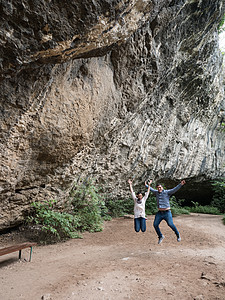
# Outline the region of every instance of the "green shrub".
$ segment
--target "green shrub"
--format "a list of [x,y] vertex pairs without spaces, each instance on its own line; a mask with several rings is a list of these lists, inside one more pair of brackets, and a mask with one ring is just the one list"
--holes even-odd
[[126,214],[131,214],[133,213],[134,203],[132,198],[129,198],[124,200],[120,199],[107,199],[105,203],[111,216],[114,217],[118,217],[123,216]]
[[[152,215],[156,214],[158,210],[157,205],[157,200],[155,196],[151,191],[149,194],[149,196],[146,202],[146,214],[148,215]],[[154,189],[156,189],[156,185],[154,184],[150,186]]]
[[39,202],[34,202],[30,205],[33,209],[31,216],[26,219],[29,226],[36,225],[32,228],[37,231],[41,231],[43,233],[39,236],[42,241],[45,240],[46,242],[50,241],[59,240],[70,238],[80,238],[79,232],[78,234],[77,229],[79,222],[79,218],[73,215],[66,212],[60,212],[56,210],[55,206],[56,200],[50,200],[43,203]]
[[171,210],[173,216],[183,214],[189,214],[189,210],[183,207],[182,208],[183,202],[186,200],[182,199],[176,199],[175,195],[170,198],[170,202]]
[[183,203],[185,200],[183,199],[176,199],[176,198],[174,195],[170,197],[170,203],[171,209],[174,208],[172,209],[177,209],[181,208]]
[[211,204],[211,206],[218,208],[218,210],[222,213],[224,213],[225,211],[225,178],[221,178],[212,183],[213,193],[214,191],[213,198]]
[[82,231],[88,231],[92,232],[97,231],[101,231],[103,228],[103,219],[107,219],[109,218],[108,214],[108,210],[105,204],[105,201],[103,200],[98,188],[93,184],[92,180],[82,180],[75,184],[74,185],[70,193],[70,197],[73,208],[73,212],[79,219],[79,229]]
[[182,208],[177,208],[171,207],[171,211],[173,216],[177,215],[186,214],[190,214],[189,210],[186,208],[184,208],[180,207]]
[[218,30],[219,34],[225,31],[225,26],[224,28],[225,20],[225,13],[222,17],[218,26]]
[[149,196],[146,202],[146,214],[148,215],[152,215],[156,214],[158,210],[157,205],[157,201],[155,195],[150,192]]
[[[103,229],[103,220],[111,219],[108,213],[108,209],[105,205],[105,203],[100,194],[98,188],[94,186],[91,180],[85,181],[83,180],[73,186],[68,201],[69,202],[64,205],[67,206],[67,211],[60,212],[56,207],[56,201],[52,200],[46,201],[43,203],[39,202],[35,202],[31,205],[33,209],[31,216],[28,217],[27,222],[33,230],[36,230],[37,234],[42,241],[49,242],[57,241],[69,238],[80,238],[81,236],[78,232],[91,231],[89,232],[100,231]],[[68,206],[70,211],[68,212]]]

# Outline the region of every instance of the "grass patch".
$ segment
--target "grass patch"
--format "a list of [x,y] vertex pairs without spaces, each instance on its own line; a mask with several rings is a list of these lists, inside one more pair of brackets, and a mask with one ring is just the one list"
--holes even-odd
[[188,212],[197,213],[208,214],[221,215],[221,214],[220,210],[216,207],[210,205],[202,206],[204,205],[199,205],[199,203],[198,202],[194,202],[192,201],[193,206],[191,207],[183,207],[188,210],[190,211]]

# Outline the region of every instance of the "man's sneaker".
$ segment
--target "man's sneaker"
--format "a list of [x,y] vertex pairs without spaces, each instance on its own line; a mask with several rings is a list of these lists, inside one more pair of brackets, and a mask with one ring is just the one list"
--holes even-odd
[[181,235],[177,236],[177,241],[180,242],[181,240],[181,236],[179,236]]
[[159,238],[158,243],[159,244],[161,244],[163,240],[165,237],[163,235]]

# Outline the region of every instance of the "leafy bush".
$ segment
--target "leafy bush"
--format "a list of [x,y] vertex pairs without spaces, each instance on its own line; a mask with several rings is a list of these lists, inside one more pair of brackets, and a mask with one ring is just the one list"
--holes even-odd
[[186,214],[190,214],[190,211],[186,208],[181,208],[183,207],[177,208],[171,207],[171,211],[173,216],[177,215]]
[[[39,202],[33,202],[31,206],[33,209],[32,215],[27,218],[27,222],[33,229],[42,233],[39,237],[43,242],[44,239],[47,243],[49,241],[60,240],[70,238],[80,238],[80,236],[76,229],[77,229],[79,222],[79,218],[71,214],[64,212],[60,212],[55,209],[55,205],[56,201],[54,200],[50,200],[43,203]],[[35,225],[33,227],[30,225]]]
[[189,214],[189,211],[185,208],[182,207],[182,205],[185,200],[183,199],[176,199],[175,195],[170,198],[170,202],[171,210],[173,216],[183,214]]
[[220,22],[218,26],[218,30],[219,34],[225,31],[224,25],[225,23],[225,13],[222,17]]
[[212,184],[214,195],[213,194],[213,199],[211,203],[211,206],[218,208],[218,210],[222,213],[224,213],[225,211],[225,178],[221,178],[216,181],[215,180]]
[[66,206],[70,208],[69,213],[68,211],[60,212],[56,207],[56,201],[52,200],[46,201],[44,203],[38,202],[34,202],[32,205],[33,210],[32,215],[28,217],[27,222],[33,229],[33,233],[35,229],[40,237],[37,239],[47,242],[52,242],[56,240],[60,240],[70,238],[81,238],[79,232],[88,231],[92,232],[97,231],[101,231],[103,228],[103,220],[110,219],[112,218],[108,215],[108,210],[97,188],[93,185],[92,181],[81,181],[73,186]]
[[118,217],[123,216],[126,214],[131,214],[133,213],[134,203],[132,198],[130,198],[126,200],[116,199],[110,199],[106,200],[106,205],[112,217]]
[[91,180],[83,180],[78,183],[74,184],[74,185],[70,193],[71,202],[73,207],[73,212],[79,219],[79,229],[82,231],[88,231],[92,232],[97,231],[101,231],[103,228],[103,219],[107,219],[109,218],[108,214],[108,210],[102,197],[100,194],[99,189],[95,186]]
[[157,205],[157,201],[155,195],[150,192],[149,196],[146,202],[146,213],[147,215],[151,215],[156,214],[158,210]]

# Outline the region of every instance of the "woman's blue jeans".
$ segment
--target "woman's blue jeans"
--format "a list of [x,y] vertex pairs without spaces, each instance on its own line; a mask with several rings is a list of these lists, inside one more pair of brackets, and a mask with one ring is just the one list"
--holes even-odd
[[139,232],[141,228],[142,233],[143,232],[147,231],[146,230],[146,219],[141,217],[137,218],[135,218],[134,221],[134,227],[136,232]]
[[167,211],[158,211],[155,216],[154,222],[153,224],[157,234],[160,239],[162,236],[162,234],[160,230],[159,225],[163,219],[164,220],[165,220],[170,228],[174,231],[177,237],[179,237],[179,233],[176,227],[173,222],[172,214],[170,210],[165,210]]

